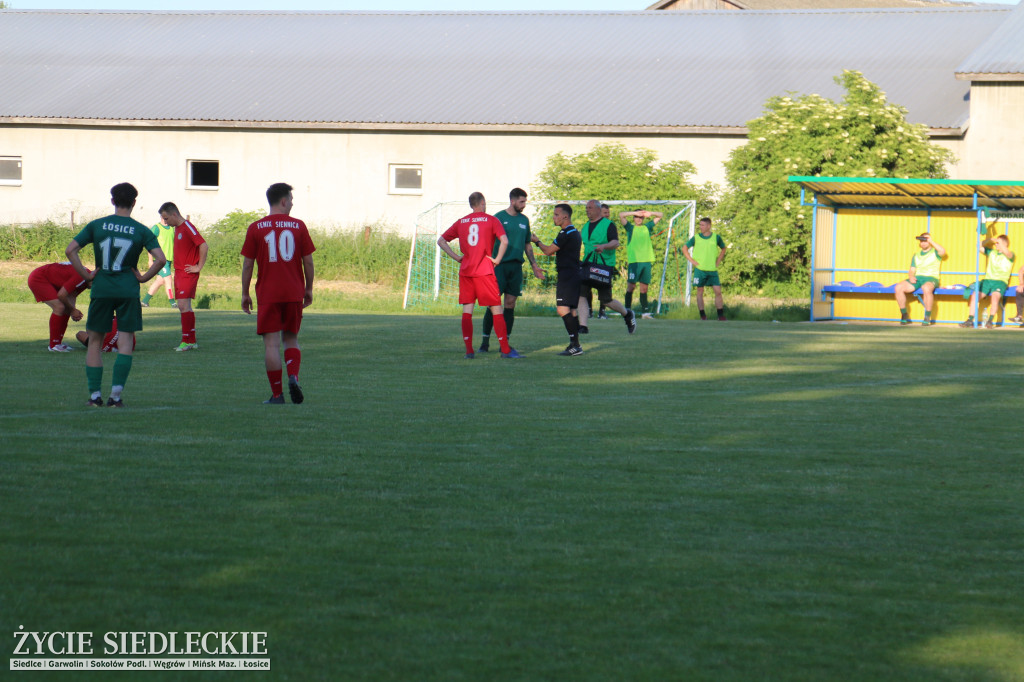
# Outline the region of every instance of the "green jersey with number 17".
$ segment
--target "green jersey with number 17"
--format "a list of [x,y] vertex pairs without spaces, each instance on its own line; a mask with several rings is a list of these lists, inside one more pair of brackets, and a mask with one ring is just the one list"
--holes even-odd
[[158,240],[149,227],[129,217],[112,215],[89,222],[74,239],[80,245],[93,244],[95,260],[95,277],[92,284],[92,298],[130,298],[139,296],[140,284],[133,271],[137,269],[139,257],[143,249],[152,250],[159,248]]

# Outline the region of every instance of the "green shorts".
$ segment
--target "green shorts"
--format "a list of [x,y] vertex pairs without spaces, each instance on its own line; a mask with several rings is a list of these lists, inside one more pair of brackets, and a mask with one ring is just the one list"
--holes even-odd
[[704,271],[694,267],[693,272],[693,284],[695,287],[702,288],[706,286],[711,286],[713,287],[720,286],[719,276],[717,271]]
[[167,261],[165,265],[161,269],[158,274],[158,276],[165,277],[171,277],[173,272],[172,265],[172,261]]
[[502,262],[495,266],[495,277],[497,281],[499,293],[519,297],[522,295],[523,278],[522,261],[508,261]]
[[925,276],[916,276],[916,284],[908,281],[910,280],[905,280],[914,286],[916,291],[929,282],[934,284],[935,288],[939,288],[939,279]]
[[[987,297],[994,293],[998,293],[1002,297],[1004,294],[1009,284],[998,280],[985,279],[980,281],[981,297]],[[976,283],[973,283],[966,288],[963,295],[964,299],[969,299],[975,290]]]
[[86,326],[86,330],[105,334],[111,331],[113,318],[116,313],[119,332],[136,332],[142,330],[142,314],[141,301],[137,296],[130,298],[94,298],[90,301]]
[[652,264],[649,262],[636,262],[628,264],[627,282],[634,283],[650,284],[652,273]]

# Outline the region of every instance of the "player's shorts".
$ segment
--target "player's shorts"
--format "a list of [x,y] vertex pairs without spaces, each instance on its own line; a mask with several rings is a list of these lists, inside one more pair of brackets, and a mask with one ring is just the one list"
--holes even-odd
[[301,300],[296,302],[280,302],[257,305],[257,334],[261,335],[271,333],[285,331],[296,334],[300,332],[303,308]]
[[[989,296],[994,293],[998,293],[1001,297],[1005,294],[1008,284],[999,280],[984,279],[980,281],[981,297],[983,298]],[[975,290],[976,283],[972,283],[964,289],[963,299],[969,299]]]
[[522,261],[510,261],[508,262],[502,262],[495,266],[495,277],[497,282],[499,293],[519,297],[522,295],[523,278]]
[[502,304],[496,278],[490,275],[475,277],[459,276],[459,303],[463,305],[472,304],[478,301],[481,306],[488,307]]
[[598,300],[602,304],[608,304],[612,299],[612,284],[601,284],[585,283],[581,282],[580,287],[580,296],[586,298],[590,301],[592,300],[591,293],[596,292]]
[[40,302],[58,299],[58,290],[40,273],[33,271],[28,275],[28,287],[35,297],[36,302]]
[[143,330],[141,300],[135,296],[130,298],[91,298],[86,326],[87,330],[106,334],[112,330],[115,313],[117,318],[117,327],[120,332],[133,333]]
[[916,284],[909,281],[909,279],[906,281],[915,287],[915,292],[916,291],[928,283],[932,283],[936,289],[939,287],[939,281],[937,278],[922,276],[916,276]]
[[571,309],[577,309],[580,296],[580,281],[578,273],[572,272],[566,275],[559,274],[556,285],[556,305],[567,307]]
[[721,286],[718,273],[717,271],[704,271],[694,267],[693,272],[693,284],[695,287],[702,288],[708,286],[714,287]]
[[174,275],[174,291],[175,299],[194,299],[199,278],[199,273],[189,273],[182,270],[175,270]]
[[636,262],[628,264],[627,282],[634,283],[650,284],[652,273],[652,264],[649,262]]
[[165,277],[171,277],[173,272],[172,262],[168,260],[158,273],[158,276]]

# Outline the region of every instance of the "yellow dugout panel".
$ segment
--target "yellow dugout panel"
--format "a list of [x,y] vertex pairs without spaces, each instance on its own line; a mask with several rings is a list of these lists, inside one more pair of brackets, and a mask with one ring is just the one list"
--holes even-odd
[[[959,323],[966,315],[963,290],[983,277],[988,259],[978,251],[983,240],[1007,233],[1013,250],[1015,237],[1020,237],[1019,248],[1024,249],[1024,228],[1012,231],[1024,221],[1024,182],[905,179],[790,177],[790,181],[801,183],[801,205],[813,207],[811,270],[811,319],[898,321],[901,315],[893,293],[894,285],[907,279],[913,255],[921,250],[915,236],[925,232],[946,251],[940,280],[930,317],[940,323]],[[922,298],[919,292],[907,305],[914,319],[923,317]],[[1015,262],[1014,271],[1020,270],[1024,255]],[[1016,285],[1015,275],[1009,284]]]

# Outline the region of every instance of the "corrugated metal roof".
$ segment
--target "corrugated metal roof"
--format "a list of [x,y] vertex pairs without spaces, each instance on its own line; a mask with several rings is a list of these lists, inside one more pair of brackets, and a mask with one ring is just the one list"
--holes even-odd
[[0,11],[0,117],[134,120],[577,126],[691,126],[740,127],[761,114],[766,98],[792,91],[840,98],[843,92],[831,80],[844,69],[858,69],[884,89],[891,101],[908,107],[910,120],[939,128],[957,128],[967,120],[969,84],[955,79],[953,70],[1009,16],[1010,8],[759,12],[560,12],[506,13],[26,11]]
[[816,195],[820,203],[837,207],[879,207],[969,209],[980,207],[1008,210],[1024,208],[1024,181],[903,179],[881,178],[791,176],[788,181],[797,183]]
[[1024,2],[1013,8],[1012,12],[988,38],[980,43],[979,47],[956,69],[958,77],[967,79],[980,77],[986,75],[1011,76],[1018,77],[1013,79],[1024,79]]

